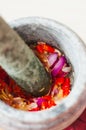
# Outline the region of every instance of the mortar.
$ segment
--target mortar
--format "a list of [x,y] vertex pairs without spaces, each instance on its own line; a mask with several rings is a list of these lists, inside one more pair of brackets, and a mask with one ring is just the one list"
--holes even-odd
[[65,54],[69,59],[73,67],[74,73],[74,81],[72,87],[71,93],[66,98],[61,101],[59,105],[56,106],[46,110],[35,112],[26,112],[12,108],[4,103],[0,101],[0,127],[4,130],[53,130],[62,130],[65,128],[77,119],[86,107],[86,48],[82,40],[70,29],[64,25],[53,20],[37,17],[27,17],[29,18],[24,18],[17,20],[14,21],[10,23],[10,26],[14,28],[25,41],[29,45],[37,41],[43,41],[48,43],[56,47],[58,46],[63,50]]

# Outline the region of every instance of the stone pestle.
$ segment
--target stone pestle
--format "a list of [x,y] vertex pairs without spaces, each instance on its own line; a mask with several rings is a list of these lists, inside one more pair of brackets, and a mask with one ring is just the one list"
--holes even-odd
[[0,17],[0,64],[9,75],[10,76],[15,80],[17,84],[26,91],[34,96],[39,97],[37,96],[42,96],[48,93],[50,88],[51,81],[51,77],[50,76],[45,69],[42,64],[39,60],[35,55],[33,51],[29,48],[15,31],[5,22],[1,16]]

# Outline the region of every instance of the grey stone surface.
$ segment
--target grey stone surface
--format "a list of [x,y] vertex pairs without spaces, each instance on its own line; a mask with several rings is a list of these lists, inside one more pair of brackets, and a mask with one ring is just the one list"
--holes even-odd
[[35,96],[42,96],[48,93],[50,88],[50,82],[51,78],[47,71],[45,69],[42,64],[39,60],[35,55],[33,51],[29,48],[14,30],[10,28],[4,20],[0,17],[0,64],[13,79],[25,90],[31,94]]
[[50,109],[45,110],[38,112],[27,112],[16,110],[12,108],[1,102],[0,103],[0,126],[1,126],[7,130],[20,130],[18,129],[25,130],[62,130],[73,122],[78,118],[85,108],[86,106],[86,48],[82,40],[71,30],[65,26],[57,22],[50,19],[39,18],[35,17],[28,17],[30,18],[25,18],[15,21],[11,22],[10,26],[14,27],[27,43],[27,44],[31,43],[29,41],[35,40],[39,40],[47,42],[56,46],[58,46],[58,45],[62,48],[66,55],[70,60],[73,66],[74,70],[74,81],[71,92],[67,98],[60,102],[60,104]]

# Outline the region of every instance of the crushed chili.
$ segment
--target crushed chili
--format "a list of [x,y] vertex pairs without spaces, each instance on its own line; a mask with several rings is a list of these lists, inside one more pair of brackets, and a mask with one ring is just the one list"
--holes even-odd
[[[7,74],[3,68],[3,66],[1,67],[0,65],[0,99],[6,103],[7,104],[17,109],[19,109],[27,111],[35,111],[44,110],[52,107],[59,104],[57,103],[64,98],[70,93],[71,89],[71,80],[69,75],[69,71],[68,73],[62,72],[62,70],[60,70],[58,74],[54,77],[52,75],[52,85],[50,90],[48,94],[44,96],[40,97],[34,97],[27,93],[19,87],[13,79]],[[48,56],[56,52],[58,53],[58,58],[59,60],[61,56],[64,55],[60,50],[47,44],[44,42],[37,42],[37,43],[33,49],[36,53],[36,54],[41,61],[48,72],[49,73],[51,73],[51,68],[48,63]],[[68,60],[67,62],[63,67],[66,67],[64,66],[68,65]],[[58,62],[57,60],[56,62]]]

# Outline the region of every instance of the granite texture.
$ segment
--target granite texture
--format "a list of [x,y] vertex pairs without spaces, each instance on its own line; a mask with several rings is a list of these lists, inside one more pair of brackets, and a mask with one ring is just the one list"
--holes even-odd
[[74,71],[74,81],[71,92],[67,98],[60,102],[60,104],[50,109],[32,113],[33,112],[27,112],[16,110],[12,108],[1,102],[0,103],[0,126],[5,129],[6,127],[6,130],[20,130],[18,129],[25,130],[62,130],[68,126],[76,120],[81,114],[86,107],[86,59],[86,48],[82,40],[71,30],[67,27],[57,22],[50,19],[39,18],[35,17],[28,17],[30,18],[25,18],[11,22],[11,24],[10,24],[20,35],[26,42],[28,44],[30,44],[34,39],[34,41],[38,41],[38,40],[47,42],[55,46],[60,46],[70,60],[72,64]]
[[0,17],[0,64],[11,77],[25,90],[31,94],[35,96],[42,96],[48,93],[50,88],[50,85],[51,77],[44,67],[43,65],[34,53],[17,34],[3,19],[3,18]]

